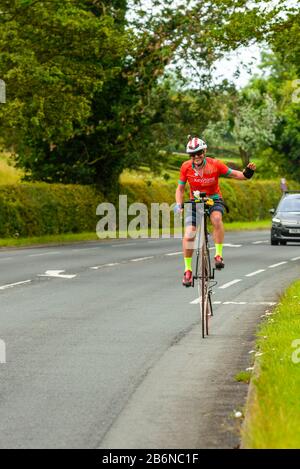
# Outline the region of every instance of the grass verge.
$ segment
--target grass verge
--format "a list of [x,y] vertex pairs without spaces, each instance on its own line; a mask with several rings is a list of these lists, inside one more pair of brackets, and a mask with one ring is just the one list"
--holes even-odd
[[246,411],[246,419],[242,434],[242,444],[243,448],[262,449],[300,449],[300,408],[299,404],[300,386],[300,281],[298,280],[288,288],[278,305],[261,325],[258,334],[257,347],[262,354],[256,364],[256,371],[251,383],[252,387],[251,394]]
[[[56,244],[71,243],[100,240],[95,232],[85,232],[83,233],[71,233],[67,234],[47,235],[38,237],[18,238],[10,238],[0,239],[0,247],[22,247],[47,244]],[[261,220],[263,221],[249,222],[241,222],[225,223],[225,231],[254,230],[267,229],[270,227],[270,220]],[[150,231],[145,230],[141,230],[142,237],[150,237]],[[121,233],[117,233],[116,237],[127,238],[127,234],[123,232]],[[156,236],[161,237],[164,233],[166,236],[166,232],[162,233],[162,229],[155,232]],[[171,230],[171,235],[174,235],[174,230]],[[113,234],[109,237],[114,240]],[[176,234],[180,233],[180,231],[176,230]]]
[[266,219],[264,220],[255,221],[247,222],[249,221],[241,222],[234,222],[226,223],[225,221],[224,225],[225,231],[229,231],[258,230],[262,230],[271,229],[271,219]]

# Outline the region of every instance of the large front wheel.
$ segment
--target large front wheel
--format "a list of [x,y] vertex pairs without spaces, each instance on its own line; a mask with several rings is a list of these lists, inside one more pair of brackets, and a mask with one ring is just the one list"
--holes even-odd
[[210,268],[209,251],[205,242],[200,249],[198,253],[198,282],[199,304],[201,321],[202,331],[202,337],[204,338],[209,332],[209,319],[212,314],[211,289],[210,291],[210,279],[211,275]]
[[210,265],[209,252],[206,244],[205,244],[202,251],[202,276],[201,280],[202,302],[201,306],[202,314],[201,312],[202,320],[202,332],[203,330],[207,336],[209,333],[209,320],[212,315],[211,291],[210,288],[210,278],[211,274],[210,269]]

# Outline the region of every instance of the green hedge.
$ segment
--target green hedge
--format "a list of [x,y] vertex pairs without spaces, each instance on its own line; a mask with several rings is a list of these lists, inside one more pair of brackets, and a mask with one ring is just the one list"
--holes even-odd
[[96,208],[99,203],[103,201],[103,196],[88,186],[51,184],[41,183],[34,183],[30,184],[20,184],[5,186],[0,186],[0,237],[37,236],[48,234],[71,233],[77,233],[85,231],[94,231],[97,221],[96,212]]
[[[97,222],[100,218],[96,214],[97,205],[105,200],[103,195],[90,186],[32,183],[0,186],[0,237],[33,236],[39,236],[49,234],[90,232],[95,231]],[[228,179],[221,179],[221,188],[224,199],[230,209],[230,213],[226,215],[225,221],[246,221],[266,219],[270,216],[269,209],[276,206],[280,198],[281,194],[279,181],[264,181],[260,180],[242,181],[236,181]],[[175,191],[178,184],[165,181],[161,178],[155,178],[127,175],[126,178],[121,178],[120,193],[128,195],[128,205],[134,202],[141,202],[146,204],[150,213],[151,202],[165,202],[171,205],[174,201]],[[300,189],[300,184],[289,184],[290,189]]]
[[[235,180],[222,178],[220,182],[221,191],[224,199],[230,210],[225,219],[227,222],[236,221],[253,221],[265,219],[270,217],[269,209],[277,206],[281,196],[280,181],[260,180],[239,181]],[[151,181],[149,178],[145,178],[134,176],[131,177],[127,175],[121,185],[121,193],[128,195],[128,203],[139,201],[145,203],[148,207],[148,211],[152,201],[161,203],[164,202],[171,204],[175,201],[175,192],[177,185],[176,183],[166,183],[165,181],[157,179]],[[291,182],[289,185],[290,190],[297,189],[300,191],[300,184]],[[188,198],[188,190],[186,190],[186,198]]]

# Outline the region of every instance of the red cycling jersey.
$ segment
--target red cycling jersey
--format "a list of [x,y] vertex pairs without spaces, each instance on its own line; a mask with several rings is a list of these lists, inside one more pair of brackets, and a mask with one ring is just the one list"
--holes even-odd
[[222,196],[219,186],[218,180],[220,176],[229,176],[232,170],[220,161],[212,158],[206,157],[202,168],[198,169],[193,164],[192,160],[187,161],[182,164],[180,171],[180,175],[179,184],[184,184],[188,181],[190,188],[190,198],[193,199],[193,191],[198,191],[205,192],[209,196],[214,196],[214,198],[221,198]]

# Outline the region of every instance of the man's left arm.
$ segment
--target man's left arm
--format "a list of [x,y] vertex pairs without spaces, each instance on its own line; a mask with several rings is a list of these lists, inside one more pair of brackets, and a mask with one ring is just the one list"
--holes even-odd
[[249,163],[246,168],[242,171],[235,170],[231,170],[230,174],[228,174],[228,177],[240,180],[246,180],[252,178],[253,175],[256,169],[256,165],[253,163]]

